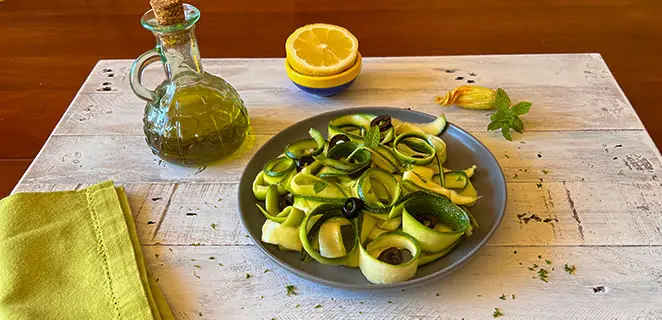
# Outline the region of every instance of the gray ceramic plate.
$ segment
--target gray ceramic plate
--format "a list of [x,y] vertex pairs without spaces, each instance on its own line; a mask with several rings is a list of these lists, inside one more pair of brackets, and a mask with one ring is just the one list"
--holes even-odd
[[262,169],[265,162],[281,154],[288,143],[309,137],[308,132],[309,128],[315,128],[326,134],[329,121],[337,116],[354,113],[385,114],[404,121],[421,123],[430,122],[437,117],[423,113],[393,108],[355,108],[334,111],[318,115],[304,120],[293,125],[279,133],[262,146],[248,163],[241,178],[238,195],[241,220],[250,237],[264,253],[285,269],[303,278],[323,285],[347,289],[361,290],[410,287],[437,280],[449,274],[462,265],[482,247],[496,230],[504,215],[506,204],[506,186],[503,173],[495,158],[485,146],[467,132],[452,124],[447,129],[441,136],[447,144],[448,160],[444,166],[453,169],[464,169],[475,163],[479,170],[471,180],[482,197],[471,210],[479,225],[473,236],[465,239],[452,251],[444,257],[430,264],[420,267],[414,278],[402,283],[383,285],[376,285],[368,282],[358,268],[323,265],[316,262],[305,263],[299,260],[299,253],[282,251],[275,246],[261,242],[261,228],[265,219],[255,206],[256,201],[252,192],[252,183],[255,177]]

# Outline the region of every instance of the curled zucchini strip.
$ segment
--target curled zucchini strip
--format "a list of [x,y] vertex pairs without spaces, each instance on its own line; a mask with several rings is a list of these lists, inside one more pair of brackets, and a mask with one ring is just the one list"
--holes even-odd
[[437,157],[441,163],[442,164],[446,162],[447,160],[447,150],[446,143],[439,137],[435,135],[427,135],[427,140],[429,144],[435,148]]
[[[344,143],[337,144],[329,149],[325,156],[320,156],[315,159],[329,167],[340,172],[349,173],[370,166],[371,154],[367,149],[361,148],[359,144],[354,142],[346,142]],[[351,154],[351,159],[349,158]]]
[[282,219],[282,222],[278,222],[273,219],[267,219],[263,225],[262,230],[262,235],[261,240],[266,243],[277,245],[283,250],[300,251],[302,250],[302,244],[299,238],[299,227],[306,215],[298,209],[287,206],[276,218]]
[[259,172],[253,182],[252,189],[253,193],[257,200],[265,200],[268,189],[270,185],[276,185],[278,190],[279,195],[284,195],[288,193],[287,187],[292,177],[297,173],[294,169],[287,174],[280,177],[270,177],[265,175],[263,171]]
[[281,177],[287,174],[291,171],[295,169],[295,162],[291,158],[285,157],[280,157],[268,161],[264,166],[263,169],[264,174],[270,177]]
[[[319,199],[344,199],[348,197],[348,192],[344,188],[337,184],[309,174],[301,173],[297,173],[291,180],[288,187],[294,196],[301,196]],[[323,188],[319,189],[320,184]],[[317,184],[318,189],[315,188]]]
[[[431,253],[437,253],[445,249],[457,241],[471,226],[470,219],[466,212],[445,197],[436,196],[431,194],[420,194],[403,203],[402,222],[402,230],[416,239],[419,243],[423,251]],[[427,215],[436,220],[434,228],[428,228],[415,218],[421,215]]]
[[[359,265],[361,271],[368,281],[377,284],[387,284],[401,282],[411,279],[415,275],[418,265],[418,259],[421,253],[421,249],[416,240],[409,235],[403,232],[389,232],[380,235],[365,247],[359,243],[360,252]],[[412,259],[397,265],[394,265],[378,260],[379,256],[383,251],[393,247],[400,249],[406,249],[411,253]]]
[[419,258],[419,266],[422,266],[428,264],[437,260],[450,253],[461,240],[462,239],[458,239],[457,241],[441,251],[436,253],[429,253],[423,252]]
[[427,141],[427,137],[421,133],[409,132],[397,136],[394,141],[393,148],[394,146],[394,153],[397,159],[404,164],[423,165],[429,164],[435,159],[436,149]]
[[432,135],[437,136],[441,134],[446,127],[447,123],[446,116],[443,114],[433,121],[431,122],[422,124],[405,122],[392,118],[392,124],[395,129],[395,134],[398,135],[405,133],[412,132],[416,132],[428,135]]
[[399,160],[395,156],[391,148],[389,148],[383,145],[378,145],[378,147],[374,149],[368,149],[372,154],[372,161],[375,166],[380,168],[390,173],[398,172],[403,170],[402,165],[401,167]]
[[[342,216],[342,205],[325,204],[318,207],[303,219],[299,228],[299,239],[304,250],[302,253],[302,260],[306,255],[323,264],[336,265],[353,265],[352,261],[358,253],[358,237],[354,237],[354,244],[349,253],[343,254],[334,254],[333,257],[326,257],[315,249],[312,243],[317,240],[319,244],[325,243],[327,250],[333,246],[339,247],[342,243],[342,238],[339,234],[339,229],[337,234],[340,239],[335,238],[337,233],[327,231],[324,235],[320,232],[324,224],[332,223],[328,230],[338,229],[343,225],[351,223],[355,228],[355,235],[358,231],[356,229],[356,218],[354,224]],[[308,223],[313,219],[317,220],[312,224]],[[320,237],[330,237],[335,237],[331,239]]]
[[[328,127],[328,138],[331,140],[334,135],[343,134],[350,138],[352,142],[362,143],[366,132],[370,127],[371,121],[377,116],[368,114],[351,114],[338,117],[330,121]],[[395,131],[392,126],[380,133],[380,144],[384,144],[393,140],[395,136]]]
[[400,196],[400,186],[395,177],[391,174],[379,168],[370,168],[361,175],[355,185],[354,192],[366,205],[366,210],[372,213],[381,214],[387,213]]
[[460,205],[465,205],[469,206],[474,204],[480,197],[471,197],[462,195],[455,191],[447,189],[432,181],[433,170],[425,167],[415,167],[410,170],[405,171],[403,175],[403,187],[415,190],[424,189],[434,193],[442,195],[450,199],[454,203]]
[[291,143],[286,146],[285,151],[286,156],[290,158],[295,160],[300,159],[306,157],[310,157],[318,155],[322,153],[324,149],[326,142],[323,136],[318,130],[312,128],[308,131],[312,138],[308,139],[299,140]]

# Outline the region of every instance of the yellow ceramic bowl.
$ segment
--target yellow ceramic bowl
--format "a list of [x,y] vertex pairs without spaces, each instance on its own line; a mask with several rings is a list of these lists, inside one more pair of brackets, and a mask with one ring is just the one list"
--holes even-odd
[[358,76],[361,70],[362,64],[362,57],[359,52],[357,55],[356,61],[352,67],[336,75],[319,77],[304,75],[294,70],[286,59],[285,62],[286,71],[289,79],[298,87],[302,90],[309,93],[320,96],[332,96],[341,92],[350,86]]

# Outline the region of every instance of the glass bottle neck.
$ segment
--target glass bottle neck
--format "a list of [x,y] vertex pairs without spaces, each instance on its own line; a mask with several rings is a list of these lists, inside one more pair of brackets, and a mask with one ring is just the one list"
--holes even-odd
[[157,40],[157,44],[163,63],[167,79],[172,82],[184,82],[193,81],[199,77],[203,72],[199,50],[193,27],[192,25],[190,28],[179,32],[155,34]]

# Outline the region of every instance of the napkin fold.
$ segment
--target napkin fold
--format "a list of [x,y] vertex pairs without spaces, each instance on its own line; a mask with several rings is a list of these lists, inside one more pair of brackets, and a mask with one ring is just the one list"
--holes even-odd
[[111,180],[81,190],[43,193],[19,193],[0,200],[0,319],[174,319],[163,295],[146,266],[125,192],[123,187],[115,187]]

